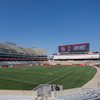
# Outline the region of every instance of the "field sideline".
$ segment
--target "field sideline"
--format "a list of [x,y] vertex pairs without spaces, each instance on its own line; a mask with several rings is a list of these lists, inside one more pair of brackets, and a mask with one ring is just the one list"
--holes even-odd
[[96,69],[94,67],[86,66],[83,67],[79,66],[52,66],[48,67],[38,66],[32,66],[34,67],[20,68],[10,68],[0,69],[0,89],[18,90],[31,90],[37,86],[41,84],[47,84],[45,83],[54,84],[60,84],[64,86],[64,89],[74,88],[83,86],[86,83],[91,79],[92,79],[96,72]]

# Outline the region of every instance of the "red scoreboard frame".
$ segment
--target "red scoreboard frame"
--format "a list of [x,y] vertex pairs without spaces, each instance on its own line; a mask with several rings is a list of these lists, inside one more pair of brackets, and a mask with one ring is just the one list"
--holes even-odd
[[58,52],[86,52],[90,50],[90,44],[88,43],[84,43],[80,44],[76,44],[68,45],[63,45],[58,47]]

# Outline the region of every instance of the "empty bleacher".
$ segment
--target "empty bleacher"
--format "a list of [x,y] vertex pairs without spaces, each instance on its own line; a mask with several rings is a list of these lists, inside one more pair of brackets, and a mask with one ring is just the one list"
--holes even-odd
[[47,59],[47,51],[45,49],[39,48],[26,48],[19,46],[10,44],[0,43],[0,61],[46,61]]

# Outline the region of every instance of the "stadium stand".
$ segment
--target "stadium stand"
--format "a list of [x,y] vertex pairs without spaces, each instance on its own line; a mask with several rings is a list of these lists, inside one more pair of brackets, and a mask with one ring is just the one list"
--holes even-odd
[[58,66],[58,64],[65,65],[80,64],[81,65],[85,64],[86,65],[93,65],[99,61],[100,61],[100,52],[90,52],[90,44],[88,43],[81,43],[83,44],[78,44],[66,45],[58,46],[58,55],[57,53],[52,57],[53,61],[50,61],[49,59],[49,63],[55,65],[57,64]]
[[10,43],[6,42],[8,43],[0,43],[0,66],[6,67],[10,65],[15,65],[22,64],[26,65],[24,64],[30,64],[28,63],[33,64],[38,64],[42,61],[45,61],[43,62],[47,61],[47,51],[45,49],[39,48],[26,48],[15,45],[17,44]]
[[90,91],[86,91],[78,93],[70,94],[72,95],[66,95],[68,94],[61,96],[56,96],[54,91],[54,95],[42,97],[40,96],[41,97],[34,96],[30,95],[32,96],[24,95],[10,95],[0,94],[0,100],[100,100],[100,90],[94,90]]

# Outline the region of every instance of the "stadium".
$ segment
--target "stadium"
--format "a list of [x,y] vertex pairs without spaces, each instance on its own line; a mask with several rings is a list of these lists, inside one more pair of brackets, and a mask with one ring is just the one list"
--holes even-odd
[[[5,43],[0,43],[0,89],[1,89],[0,93],[0,97],[5,100],[10,100],[10,99],[17,100],[23,99],[24,100],[24,98],[28,100],[99,100],[100,96],[99,97],[100,92],[99,87],[99,79],[100,73],[99,69],[100,65],[100,53],[98,52],[91,52],[90,49],[90,44],[88,43],[65,45],[58,46],[58,53],[54,55],[53,54],[51,59],[48,58],[47,50],[46,50],[42,48],[29,48],[18,46],[14,43],[11,43],[7,42]],[[26,97],[24,96],[22,95],[26,95]],[[7,99],[6,98],[7,95]]]

